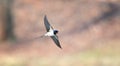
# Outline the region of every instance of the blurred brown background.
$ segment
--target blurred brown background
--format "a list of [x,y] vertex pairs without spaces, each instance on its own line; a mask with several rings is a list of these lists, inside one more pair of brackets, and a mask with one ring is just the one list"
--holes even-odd
[[[119,66],[120,64],[120,56],[119,58],[120,53],[119,49],[120,43],[120,21],[119,23],[120,17],[120,1],[118,0],[0,0],[0,56],[2,57],[0,60],[0,66],[53,66]],[[42,35],[46,32],[44,24],[43,19],[46,14],[49,21],[53,27],[59,30],[58,34],[61,45],[64,49],[59,49],[49,37],[35,39],[33,39]],[[115,61],[112,60],[117,60]]]

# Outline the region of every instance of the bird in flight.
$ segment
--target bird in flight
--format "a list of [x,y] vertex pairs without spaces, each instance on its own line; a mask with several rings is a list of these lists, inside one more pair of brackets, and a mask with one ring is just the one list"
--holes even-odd
[[44,20],[44,24],[47,32],[42,36],[48,36],[52,38],[56,45],[60,48],[62,48],[59,41],[58,36],[56,35],[58,32],[58,30],[53,29],[53,28],[48,21],[47,17],[46,16],[45,14]]
[[47,17],[46,16],[45,14],[44,19],[44,24],[47,32],[43,35],[38,37],[32,38],[34,39],[22,40],[16,42],[18,43],[22,43],[35,40],[36,39],[43,38],[41,37],[47,36],[51,37],[54,42],[58,47],[62,49],[62,48],[59,41],[58,36],[56,35],[58,32],[58,30],[53,29],[53,28],[48,21]]

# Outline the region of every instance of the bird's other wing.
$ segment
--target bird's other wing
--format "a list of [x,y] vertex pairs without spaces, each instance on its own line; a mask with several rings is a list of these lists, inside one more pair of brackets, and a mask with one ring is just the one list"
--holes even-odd
[[51,37],[55,43],[59,48],[62,48],[58,39],[58,36],[56,35],[52,36]]
[[48,21],[47,17],[46,16],[45,14],[44,21],[44,22],[47,32],[51,29],[53,29],[53,28]]

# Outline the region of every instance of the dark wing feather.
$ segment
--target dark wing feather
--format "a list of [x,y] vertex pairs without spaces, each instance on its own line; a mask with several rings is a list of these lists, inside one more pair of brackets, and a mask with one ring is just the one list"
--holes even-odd
[[44,22],[47,32],[50,30],[50,26],[53,30],[53,28],[49,23],[47,18],[45,14],[44,21]]
[[57,35],[53,36],[51,36],[51,37],[55,43],[59,48],[62,48],[58,39]]

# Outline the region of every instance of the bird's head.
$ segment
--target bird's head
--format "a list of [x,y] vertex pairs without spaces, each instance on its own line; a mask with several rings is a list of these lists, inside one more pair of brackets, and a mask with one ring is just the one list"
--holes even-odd
[[58,32],[58,30],[54,30],[54,34],[57,34]]

